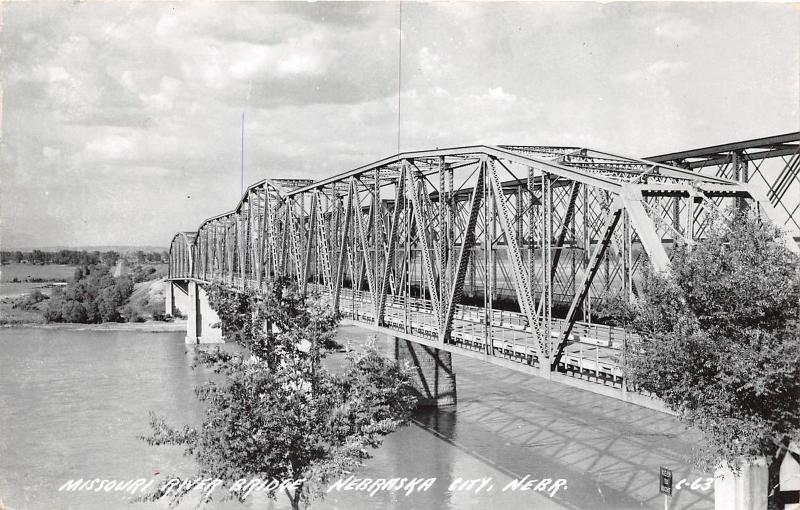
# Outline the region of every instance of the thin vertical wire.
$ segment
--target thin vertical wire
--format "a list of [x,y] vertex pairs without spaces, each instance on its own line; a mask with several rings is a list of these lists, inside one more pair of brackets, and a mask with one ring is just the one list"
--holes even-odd
[[401,107],[402,73],[402,0],[399,3],[399,40],[398,63],[398,91],[397,114],[397,121],[398,125],[397,130],[397,153],[400,154],[401,136]]
[[244,196],[244,112],[242,112],[241,117],[241,146],[240,177],[241,175],[240,184],[240,196]]

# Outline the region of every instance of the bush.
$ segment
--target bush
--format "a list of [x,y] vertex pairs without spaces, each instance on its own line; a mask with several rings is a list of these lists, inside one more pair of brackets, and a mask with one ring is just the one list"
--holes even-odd
[[35,289],[35,290],[28,294],[16,300],[13,305],[13,308],[21,309],[26,311],[30,311],[36,309],[38,304],[50,298],[46,297],[39,289]]
[[661,398],[682,420],[704,432],[705,445],[701,460],[708,468],[725,459],[735,470],[742,457],[771,456],[782,442],[790,438],[800,439],[800,414],[796,411],[800,394],[800,343],[797,336],[800,319],[800,261],[783,243],[779,229],[741,213],[731,226],[719,225],[692,249],[678,249],[673,257],[671,274],[647,274],[643,283],[643,294],[634,307],[634,326],[640,336],[640,342],[629,344],[628,369],[631,383]]

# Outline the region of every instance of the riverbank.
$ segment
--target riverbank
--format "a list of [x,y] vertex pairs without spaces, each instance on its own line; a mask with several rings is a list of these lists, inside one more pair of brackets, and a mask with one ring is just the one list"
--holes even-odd
[[[0,283],[0,327],[16,327],[37,326],[60,327],[63,323],[45,323],[44,313],[55,288],[53,284],[35,283]],[[124,323],[84,324],[75,324],[79,326],[88,326],[92,329],[97,329],[96,326],[108,326],[112,329],[122,331],[142,331],[142,324],[150,324],[143,330],[166,331],[175,331],[181,328],[167,326],[162,322],[152,320],[156,311],[163,311],[165,307],[164,280],[150,280],[134,284],[133,291],[125,305],[118,308],[119,312],[125,317],[133,322]],[[41,292],[47,299],[29,306],[19,306],[21,301],[28,295],[36,291]],[[143,323],[135,321],[139,319],[148,319]]]
[[92,324],[70,323],[53,323],[25,322],[2,324],[0,327],[5,328],[31,328],[82,331],[131,331],[149,333],[182,332],[186,332],[186,320],[176,320],[166,322],[154,321],[148,322],[126,323],[108,323]]

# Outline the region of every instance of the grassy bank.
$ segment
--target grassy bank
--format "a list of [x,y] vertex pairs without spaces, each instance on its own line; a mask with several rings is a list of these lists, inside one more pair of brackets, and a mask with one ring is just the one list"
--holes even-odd
[[170,322],[153,321],[138,323],[112,323],[90,324],[66,323],[48,323],[50,324],[32,322],[10,323],[0,325],[3,328],[25,327],[64,330],[83,331],[131,331],[157,333],[172,332],[186,332],[186,320],[175,320]]

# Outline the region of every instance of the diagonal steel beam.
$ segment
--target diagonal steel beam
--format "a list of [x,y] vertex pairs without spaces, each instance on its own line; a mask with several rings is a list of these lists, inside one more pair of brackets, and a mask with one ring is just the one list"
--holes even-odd
[[437,323],[439,335],[441,341],[442,325],[442,316],[440,313],[440,306],[437,289],[437,276],[434,269],[429,238],[429,224],[426,220],[423,208],[423,200],[421,196],[426,193],[424,182],[419,176],[412,175],[416,172],[411,172],[409,168],[409,162],[404,161],[408,178],[410,181],[410,188],[412,199],[412,204],[417,226],[418,237],[421,247],[424,268],[433,311]]
[[463,296],[463,286],[470,258],[475,241],[475,229],[479,212],[480,212],[484,196],[485,162],[480,162],[476,181],[474,185],[469,207],[467,220],[455,270],[455,274],[449,294],[445,315],[440,333],[440,342],[444,343],[449,341],[452,333],[452,324],[456,306],[460,303]]
[[304,279],[303,270],[304,268],[302,263],[301,254],[302,249],[299,228],[296,224],[297,222],[294,213],[295,206],[294,205],[296,201],[292,198],[287,204],[287,216],[288,220],[287,224],[287,228],[289,232],[291,244],[291,250],[295,271],[296,279],[299,287],[302,287]]
[[655,270],[660,272],[667,271],[669,264],[669,259],[664,248],[659,235],[657,235],[656,230],[642,203],[644,199],[641,190],[635,187],[625,185],[620,197],[628,214],[631,224],[638,235],[642,245],[650,259],[652,265]]
[[[353,205],[357,231],[362,253],[360,268],[364,268],[364,272],[366,272],[373,309],[373,313],[377,314],[377,293],[374,279],[373,258],[369,256],[369,252],[370,246],[368,238],[368,227],[364,226],[363,213],[361,207],[360,200],[357,199]],[[361,277],[360,273],[358,276],[360,282]],[[374,216],[370,213],[370,217]]]
[[393,213],[389,232],[386,259],[379,293],[376,317],[381,325],[386,301],[386,289],[390,279],[394,265],[400,215],[403,208],[402,203],[402,198],[405,192],[404,188],[406,167],[402,166],[397,181]]
[[317,216],[319,207],[318,198],[318,191],[315,190],[311,198],[311,209],[309,215],[309,228],[305,233],[305,248],[303,260],[303,278],[301,284],[301,294],[306,296],[308,276],[311,270],[311,255],[313,250],[317,244],[316,239]]
[[531,331],[536,339],[534,346],[541,367],[546,368],[546,353],[545,342],[549,341],[549,332],[543,332],[540,324],[535,314],[535,308],[530,291],[529,278],[522,259],[508,209],[504,198],[503,189],[493,159],[489,159],[487,165],[495,206],[502,231],[506,239],[505,247],[507,252],[517,298],[522,312],[528,319]]
[[342,228],[341,240],[338,249],[337,263],[334,283],[333,288],[334,293],[333,306],[335,312],[339,312],[339,301],[342,284],[346,256],[349,237],[350,224],[352,223],[352,218],[354,195],[354,178],[349,179],[349,186],[347,196],[347,201],[345,209],[345,216]]
[[561,229],[558,236],[553,256],[551,267],[551,282],[555,276],[558,265],[565,240],[570,227],[574,214],[576,203],[581,186],[581,184],[577,182],[573,182],[571,188],[568,206],[563,219]]
[[325,218],[325,211],[321,211],[322,205],[318,190],[315,194],[316,208],[317,209],[316,216],[316,247],[319,265],[321,265],[325,283],[330,289],[332,285],[331,267],[330,260],[327,228]]
[[623,211],[624,205],[621,198],[617,197],[612,204],[606,218],[600,241],[593,251],[588,264],[588,270],[584,276],[579,294],[575,295],[565,319],[565,325],[551,361],[551,370],[555,370],[557,367],[577,318],[577,312],[579,305],[583,303],[588,294],[592,283],[608,248],[612,241],[613,234],[618,224]]

